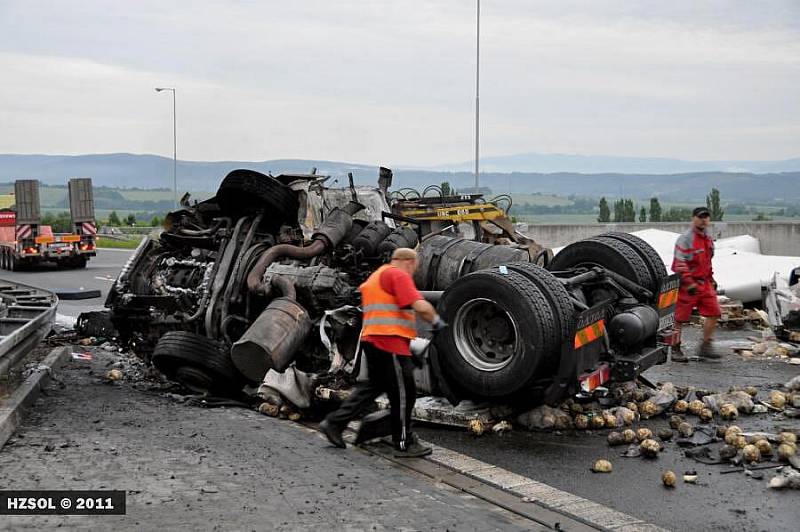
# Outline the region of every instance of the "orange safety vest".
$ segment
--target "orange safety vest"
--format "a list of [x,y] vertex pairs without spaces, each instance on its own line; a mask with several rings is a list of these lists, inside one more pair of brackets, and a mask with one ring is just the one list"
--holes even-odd
[[411,339],[417,337],[415,312],[410,309],[401,309],[396,303],[394,296],[386,291],[381,287],[380,278],[382,273],[393,266],[387,264],[380,267],[368,277],[366,281],[359,286],[362,297],[363,323],[361,337],[376,336],[394,336]]

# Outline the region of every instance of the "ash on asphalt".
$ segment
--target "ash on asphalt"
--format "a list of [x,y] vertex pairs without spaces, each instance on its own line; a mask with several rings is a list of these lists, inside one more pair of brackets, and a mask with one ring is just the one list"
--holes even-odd
[[[123,516],[2,516],[0,530],[47,530],[59,527],[86,530],[465,530],[473,531],[530,529],[532,522],[500,508],[410,474],[377,457],[355,449],[342,450],[331,447],[321,435],[292,422],[274,419],[243,408],[205,409],[186,405],[168,391],[174,388],[132,356],[96,348],[76,348],[93,353],[92,361],[70,361],[25,417],[20,429],[0,452],[0,485],[17,489],[114,489],[127,491],[127,514]],[[104,377],[111,368],[122,370],[123,379],[112,383]]]
[[[502,435],[473,436],[462,429],[447,429],[422,425],[416,429],[424,439],[555,487],[578,495],[672,530],[797,530],[799,491],[773,491],[766,486],[776,470],[765,470],[762,481],[751,478],[742,473],[720,474],[732,465],[705,465],[683,456],[683,451],[670,441],[657,459],[625,458],[619,456],[626,446],[610,448],[606,442],[607,430],[592,433],[540,433],[518,430]],[[644,375],[656,382],[667,382],[724,392],[733,386],[753,385],[759,388],[759,398],[766,398],[771,387],[784,383],[799,372],[797,367],[780,360],[746,359],[730,353],[719,362],[694,362],[687,364],[669,364],[653,368]],[[800,428],[800,422],[767,414],[740,417],[736,423],[744,429],[776,432],[782,427]],[[749,335],[760,336],[760,332],[719,330],[720,347],[729,346]],[[614,468],[612,474],[593,474],[589,469],[598,457],[611,460]],[[669,490],[662,486],[661,475],[667,468],[678,475],[677,487]],[[690,351],[696,347],[699,330],[691,327],[684,335],[684,345]],[[682,473],[696,469],[698,476],[697,485],[686,484],[681,479]],[[668,426],[666,419],[655,418],[639,424],[654,429]],[[694,426],[700,425],[697,417],[687,416]]]

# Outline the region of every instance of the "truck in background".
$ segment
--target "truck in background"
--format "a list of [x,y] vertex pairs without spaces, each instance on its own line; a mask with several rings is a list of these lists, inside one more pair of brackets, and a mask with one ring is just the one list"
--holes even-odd
[[72,268],[84,268],[90,257],[96,256],[96,239],[97,231],[94,213],[92,182],[89,178],[70,178],[68,189],[72,233],[54,233],[50,225],[41,225],[41,213],[39,195],[39,182],[35,180],[19,180],[15,181],[14,206],[0,210],[0,268],[15,271],[43,262],[54,262],[60,266]]

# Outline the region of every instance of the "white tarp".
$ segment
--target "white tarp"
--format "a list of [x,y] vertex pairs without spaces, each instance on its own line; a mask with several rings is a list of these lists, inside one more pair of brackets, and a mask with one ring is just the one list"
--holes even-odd
[[[761,301],[761,286],[769,284],[775,274],[788,283],[789,276],[792,270],[800,266],[800,257],[765,255],[760,254],[760,244],[757,238],[747,235],[718,239],[715,243],[715,255],[713,261],[715,277],[721,291],[728,297],[746,302]],[[646,241],[656,250],[664,262],[668,271],[672,272],[671,267],[675,243],[680,234],[654,229],[647,229],[631,233]],[[556,248],[555,253],[564,248]]]

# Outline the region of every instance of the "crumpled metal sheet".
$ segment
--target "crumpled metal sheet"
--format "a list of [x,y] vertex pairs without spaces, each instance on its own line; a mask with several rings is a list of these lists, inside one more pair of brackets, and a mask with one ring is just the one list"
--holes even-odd
[[320,339],[323,345],[328,351],[329,357],[332,362],[329,371],[331,373],[335,373],[343,369],[349,373],[353,371],[358,354],[360,350],[360,334],[353,359],[349,361],[342,355],[336,342],[331,340],[326,330],[326,326],[329,320],[334,321],[349,322],[354,310],[358,312],[359,308],[351,305],[347,305],[333,310],[326,310],[319,323],[319,331]]
[[[350,188],[324,188],[312,182],[302,181],[291,184],[292,189],[298,192],[301,199],[305,196],[305,202],[301,201],[301,212],[299,222],[305,237],[310,239],[316,228],[320,226],[326,214],[335,207],[344,208],[353,198]],[[367,221],[380,220],[382,212],[390,212],[389,206],[381,192],[374,187],[362,186],[355,186],[356,201],[364,205],[365,209],[355,214],[353,218]],[[394,227],[394,221],[389,219],[384,220],[390,227]],[[305,214],[301,213],[305,206]]]

